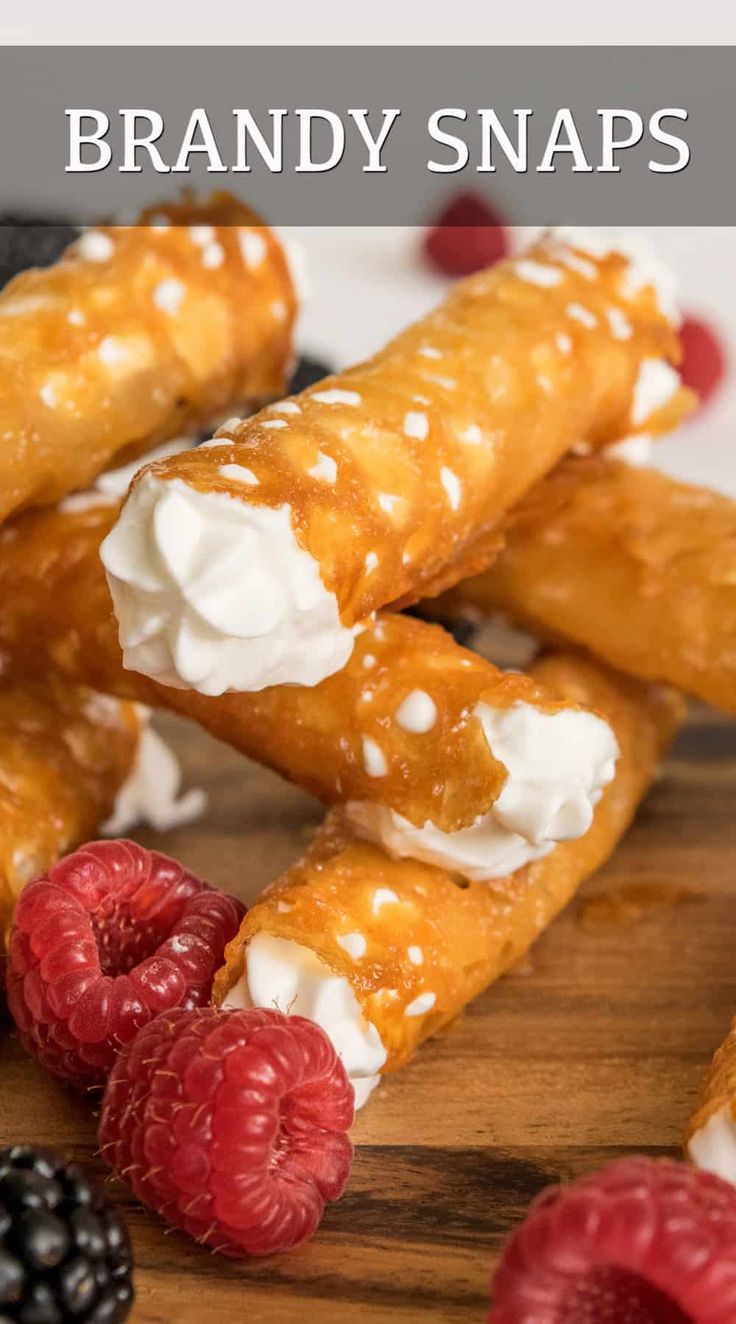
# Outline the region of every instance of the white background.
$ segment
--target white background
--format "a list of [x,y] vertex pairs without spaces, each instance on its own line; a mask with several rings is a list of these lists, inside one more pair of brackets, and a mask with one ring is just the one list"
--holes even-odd
[[[302,348],[339,368],[368,355],[399,328],[425,313],[442,298],[447,282],[429,268],[422,254],[422,231],[407,229],[330,229],[283,230],[284,234],[297,238],[306,251],[309,292],[300,318],[299,341]],[[674,227],[647,230],[651,241],[677,274],[681,307],[708,319],[718,331],[732,362],[724,386],[708,406],[676,434],[657,443],[654,462],[678,478],[713,485],[736,496],[736,227],[698,230]]]
[[0,0],[0,36],[5,42],[45,44],[237,45],[270,44],[314,45],[349,44],[406,45],[695,44],[729,44],[736,40],[736,22],[732,0],[595,0],[427,0],[126,0],[123,5],[97,0]]

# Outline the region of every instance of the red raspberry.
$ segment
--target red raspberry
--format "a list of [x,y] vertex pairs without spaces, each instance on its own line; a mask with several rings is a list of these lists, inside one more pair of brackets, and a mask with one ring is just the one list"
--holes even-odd
[[683,351],[683,360],[680,370],[683,382],[699,396],[701,404],[709,400],[720,385],[726,373],[726,356],[721,340],[709,324],[696,317],[689,316],[684,319],[680,332]]
[[716,1176],[673,1161],[637,1157],[618,1160],[568,1186],[547,1188],[533,1203],[525,1221],[517,1228],[507,1245],[492,1282],[493,1302],[487,1324],[636,1324],[732,1324],[736,1317],[736,1189]]
[[201,1010],[164,1013],[149,1024],[119,1056],[109,1078],[103,1101],[99,1138],[102,1155],[129,1183],[138,1200],[202,1243],[229,1256],[262,1255],[291,1249],[311,1237],[320,1221],[326,1201],[337,1200],[345,1187],[353,1151],[346,1133],[353,1121],[353,1091],[343,1066],[326,1034],[312,1021],[271,1010]]
[[120,1048],[163,1009],[200,1006],[208,1001],[214,973],[222,962],[224,947],[237,931],[245,909],[233,898],[210,887],[173,860],[128,840],[92,842],[53,866],[45,876],[25,887],[17,906],[9,946],[7,980],[8,1003],[26,1048],[53,1075],[83,1087],[102,1085]]
[[454,276],[467,275],[491,265],[506,256],[509,251],[509,235],[500,215],[480,197],[468,193],[460,195],[443,210],[424,240],[425,251],[431,264],[443,274]]

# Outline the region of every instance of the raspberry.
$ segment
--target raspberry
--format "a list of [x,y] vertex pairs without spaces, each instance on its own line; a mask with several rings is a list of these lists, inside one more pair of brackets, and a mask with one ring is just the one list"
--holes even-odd
[[708,401],[720,385],[726,373],[726,360],[724,348],[718,336],[710,325],[698,318],[689,316],[684,319],[680,332],[683,351],[683,360],[680,370],[683,382],[699,396],[701,404]]
[[425,252],[431,264],[443,274],[454,276],[467,275],[491,265],[506,256],[509,250],[509,236],[500,216],[490,205],[476,195],[467,193],[460,195],[443,210],[424,239]]
[[492,1284],[493,1302],[487,1324],[630,1324],[732,1324],[736,1316],[736,1189],[716,1176],[672,1161],[636,1157],[618,1160],[568,1186],[547,1188],[533,1203],[527,1217],[508,1242]]
[[244,911],[239,902],[207,885],[170,858],[125,840],[90,843],[55,865],[46,875],[25,888],[17,905],[8,953],[7,1000],[25,1047],[52,1075],[83,1087],[103,1084],[118,1052],[158,1012],[180,1006],[191,1008],[208,1002],[213,975],[222,962],[225,944],[236,934]]
[[130,1184],[138,1200],[202,1243],[229,1256],[262,1255],[291,1249],[310,1237],[320,1221],[325,1203],[341,1196],[349,1171],[353,1149],[346,1133],[353,1121],[353,1091],[341,1062],[324,1032],[313,1021],[264,1009],[223,1011],[206,1008],[161,1014],[119,1056],[109,1078],[103,1101],[99,1138],[102,1155]]

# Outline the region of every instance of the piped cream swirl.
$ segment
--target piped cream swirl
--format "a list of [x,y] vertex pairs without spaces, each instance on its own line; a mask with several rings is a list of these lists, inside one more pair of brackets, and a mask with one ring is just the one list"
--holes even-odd
[[609,725],[593,713],[571,709],[546,714],[525,701],[497,710],[480,701],[475,710],[493,755],[505,765],[508,775],[501,793],[491,809],[468,827],[452,832],[443,832],[430,821],[417,828],[385,804],[352,801],[347,807],[348,818],[359,834],[381,845],[394,858],[410,857],[458,872],[476,882],[504,876],[547,854],[557,842],[582,837],[591,825],[594,807],[613,775],[619,747]]
[[244,973],[223,1002],[223,1009],[265,1007],[304,1016],[316,1022],[328,1035],[342,1061],[354,1089],[356,1109],[363,1105],[378,1082],[387,1054],[377,1029],[365,1019],[348,980],[336,974],[311,950],[290,940],[259,932],[247,946]]
[[275,508],[250,503],[224,493],[200,492],[178,479],[166,481],[147,473],[134,487],[114,528],[102,544],[101,552],[117,616],[125,666],[172,686],[216,696],[230,690],[244,692],[287,683],[312,686],[343,667],[352,652],[354,632],[341,624],[335,595],[323,585],[316,560],[298,545],[291,524],[291,511],[288,503]]

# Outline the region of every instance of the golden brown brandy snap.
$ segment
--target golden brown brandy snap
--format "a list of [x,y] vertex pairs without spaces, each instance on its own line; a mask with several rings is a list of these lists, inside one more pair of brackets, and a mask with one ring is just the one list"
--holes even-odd
[[535,487],[509,518],[505,550],[489,572],[464,582],[453,592],[452,603],[465,603],[488,614],[500,612],[546,639],[574,642],[635,676],[670,683],[732,714],[736,713],[736,502],[714,491],[681,483],[656,472],[600,457],[567,460],[547,479]]
[[312,685],[343,666],[352,648],[352,630],[377,610],[436,592],[486,565],[499,549],[499,519],[569,450],[579,444],[596,448],[634,433],[658,433],[674,425],[691,404],[672,365],[679,353],[677,333],[658,303],[654,286],[633,281],[630,260],[615,251],[592,259],[548,236],[526,255],[459,282],[433,314],[411,327],[371,359],[241,422],[232,419],[205,446],[153,462],[137,474],[119,521],[102,548],[128,665],[165,682],[213,694],[290,682]]
[[[210,697],[161,685],[124,668],[99,553],[100,543],[114,522],[119,505],[92,496],[84,504],[27,513],[0,531],[0,644],[32,674],[55,667],[69,680],[186,715],[235,748],[282,773],[326,803],[371,802],[388,807],[419,828],[428,820],[445,833],[465,828],[493,807],[507,781],[509,769],[495,753],[491,720],[523,707],[529,718],[581,714],[590,722],[585,700],[571,699],[520,673],[507,673],[456,644],[444,630],[398,614],[381,613],[358,637],[346,668],[315,687],[281,686],[254,693]],[[601,722],[594,719],[593,738],[600,736],[609,759],[616,751]],[[525,739],[537,740],[534,729]]]
[[8,674],[0,683],[0,935],[6,930],[14,903],[24,884],[46,870],[61,855],[95,833],[112,812],[119,791],[133,771],[143,722],[134,704],[107,699],[53,676],[38,682]]
[[222,192],[205,203],[186,202],[150,209],[135,226],[95,228],[84,233],[52,267],[20,273],[0,294],[0,357],[4,381],[0,410],[0,520],[26,505],[53,503],[73,489],[84,486],[112,461],[131,458],[165,438],[212,424],[235,402],[262,401],[282,392],[289,369],[295,296],[284,253],[276,237],[243,205]]
[[[568,903],[581,881],[604,864],[630,823],[681,720],[683,705],[673,692],[625,677],[577,653],[557,653],[541,659],[531,671],[534,679],[562,697],[594,706],[606,714],[622,749],[615,778],[599,799],[591,828],[581,839],[558,844],[549,854],[509,876],[486,883],[466,883],[454,873],[409,860],[394,860],[377,847],[355,839],[339,810],[330,815],[303,860],[270,886],[250,910],[214,984],[214,1004],[249,1005],[248,950],[257,939],[281,940],[277,959],[288,961],[296,949],[308,951],[321,965],[323,977],[347,981],[355,1016],[369,1045],[377,1033],[384,1052],[384,1072],[408,1062],[422,1041],[452,1019],[473,998],[520,959],[538,935]],[[314,992],[314,963],[309,966],[313,1016],[319,1004]],[[310,1015],[298,999],[292,1009]]]

